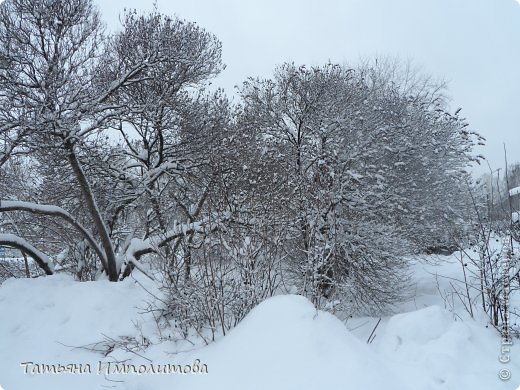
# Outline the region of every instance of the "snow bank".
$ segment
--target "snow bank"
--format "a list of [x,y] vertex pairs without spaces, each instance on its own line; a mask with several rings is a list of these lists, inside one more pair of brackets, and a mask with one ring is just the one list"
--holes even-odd
[[208,365],[208,375],[197,377],[177,377],[162,388],[160,381],[149,382],[157,378],[141,378],[135,389],[224,389],[229,390],[256,389],[260,390],[267,389],[299,390],[312,389],[370,389],[401,390],[409,389],[388,368],[385,362],[376,355],[367,344],[360,341],[345,328],[344,324],[331,314],[315,310],[312,304],[304,297],[293,295],[287,295],[268,299],[255,308],[242,322],[225,337],[213,344],[191,355],[190,359],[199,359]]
[[437,306],[432,306],[413,312],[397,315],[390,319],[376,344],[376,348],[381,355],[394,362],[403,377],[417,389],[514,389],[513,383],[501,382],[498,377],[498,373],[503,367],[511,370],[516,383],[520,383],[520,355],[516,350],[507,366],[498,361],[500,350],[500,339],[495,330],[488,329],[474,322],[455,321],[451,313]]
[[[169,390],[173,389],[250,390],[261,389],[278,390],[336,389],[355,390],[460,390],[513,390],[520,382],[520,350],[515,344],[509,354],[511,361],[505,365],[499,362],[501,343],[498,333],[480,322],[468,320],[460,321],[456,315],[442,307],[443,301],[436,294],[437,282],[443,290],[444,279],[436,280],[431,269],[416,269],[414,273],[417,282],[414,300],[400,307],[408,312],[383,319],[375,332],[375,340],[371,345],[365,342],[378,318],[350,319],[347,324],[351,331],[337,318],[327,313],[316,311],[307,299],[295,295],[279,296],[267,300],[254,309],[237,327],[213,344],[201,348],[185,343],[166,341],[130,352],[115,348],[104,355],[79,347],[102,341],[106,337],[117,339],[121,336],[137,339],[144,337],[156,343],[158,330],[152,316],[142,310],[152,298],[131,279],[116,284],[105,281],[80,283],[67,276],[59,275],[36,279],[9,279],[0,286],[0,384],[5,390],[56,389],[93,390],[107,388],[125,390]],[[198,365],[207,367],[207,374],[152,373],[108,373],[103,369],[98,372],[99,365],[110,363],[120,368],[123,361],[131,367],[187,366],[198,360]],[[24,373],[23,362],[56,365],[76,364],[91,367],[91,373]],[[499,381],[498,372],[504,368],[509,369],[513,377],[507,382]],[[454,263],[443,268],[452,277],[456,276],[457,267]],[[357,322],[367,323],[364,327],[352,326]],[[144,277],[142,283],[152,283]]]
[[139,314],[136,308],[146,296],[143,290],[129,280],[119,283],[103,281],[81,283],[74,281],[72,277],[63,275],[55,275],[44,278],[30,279],[8,279],[0,287],[0,385],[6,390],[41,389],[65,389],[86,390],[98,389],[107,384],[103,376],[82,374],[25,374],[21,363],[28,362],[51,364],[91,364],[93,369],[102,356],[78,347],[101,341],[104,337],[133,336],[139,333],[131,321],[139,321]]
[[[307,299],[295,295],[275,297],[260,304],[229,334],[209,346],[186,353],[176,353],[175,343],[161,343],[140,353],[149,360],[115,351],[106,357],[78,347],[103,340],[103,335],[115,338],[119,336],[138,336],[143,329],[139,330],[132,325],[140,318],[137,307],[146,296],[141,289],[130,281],[121,283],[99,282],[79,283],[66,276],[55,275],[34,280],[9,280],[0,286],[0,311],[3,315],[0,324],[0,385],[7,390],[42,389],[100,389],[107,386],[118,389],[160,390],[165,389],[272,389],[297,390],[326,388],[331,389],[372,389],[407,390],[370,347],[353,336],[337,318],[327,313],[317,312]],[[207,365],[208,373],[203,375],[156,374],[150,373],[139,375],[134,373],[105,375],[105,370],[97,372],[99,361],[104,363],[132,359],[125,363],[137,365],[191,364],[196,358]],[[90,363],[91,373],[31,374],[32,366],[28,366],[29,373],[24,373],[24,362],[43,364],[82,364],[84,369]]]

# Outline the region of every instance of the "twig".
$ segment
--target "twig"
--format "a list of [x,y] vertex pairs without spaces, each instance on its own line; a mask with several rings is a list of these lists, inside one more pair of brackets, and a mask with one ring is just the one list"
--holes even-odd
[[[367,340],[367,344],[371,344],[375,337],[374,333],[379,325],[381,321],[381,317],[380,317],[372,331]],[[372,335],[374,335],[374,336],[372,339]]]

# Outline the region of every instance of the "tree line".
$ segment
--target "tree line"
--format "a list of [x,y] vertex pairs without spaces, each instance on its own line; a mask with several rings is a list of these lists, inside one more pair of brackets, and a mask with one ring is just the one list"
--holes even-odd
[[119,32],[107,34],[92,0],[6,0],[0,13],[0,246],[15,247],[34,259],[45,273],[72,272],[82,281],[105,277],[114,282],[129,276],[136,268],[162,282],[169,297],[166,312],[186,329],[196,323],[224,331],[240,320],[255,303],[281,290],[306,294],[318,307],[341,305],[364,310],[382,310],[406,292],[407,256],[447,245],[453,237],[464,233],[464,220],[471,206],[465,189],[468,165],[477,160],[472,148],[483,141],[447,103],[444,85],[391,61],[372,61],[354,67],[332,64],[310,67],[286,63],[276,68],[271,78],[249,78],[239,89],[239,101],[232,104],[223,90],[208,91],[208,82],[223,70],[220,40],[196,24],[154,12],[125,11]]

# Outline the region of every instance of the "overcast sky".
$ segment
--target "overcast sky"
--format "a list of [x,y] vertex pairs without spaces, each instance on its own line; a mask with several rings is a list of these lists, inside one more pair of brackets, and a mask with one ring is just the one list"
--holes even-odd
[[[461,107],[472,128],[487,138],[487,146],[478,151],[486,156],[494,170],[504,164],[503,143],[507,145],[509,162],[520,161],[520,0],[324,0],[318,1],[298,0],[157,0],[159,10],[197,23],[217,36],[223,42],[223,59],[228,68],[213,82],[232,94],[233,87],[251,76],[270,76],[275,66],[287,60],[297,64],[318,65],[328,62],[354,64],[361,58],[397,56],[403,60],[412,60],[424,73],[448,80],[453,109]],[[97,0],[109,28],[119,25],[118,15],[124,7],[152,10],[153,0]],[[487,165],[476,172],[488,172]]]

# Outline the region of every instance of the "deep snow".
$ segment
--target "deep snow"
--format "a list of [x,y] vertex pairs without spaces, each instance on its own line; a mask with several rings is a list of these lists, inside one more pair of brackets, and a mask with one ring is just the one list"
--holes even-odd
[[[209,346],[195,347],[189,344],[170,341],[159,342],[159,332],[150,313],[143,310],[152,298],[132,278],[118,284],[104,281],[79,283],[67,276],[59,275],[35,279],[9,279],[0,286],[0,385],[6,390],[45,389],[129,389],[133,390],[190,389],[281,389],[285,390],[326,389],[444,390],[475,389],[514,390],[520,383],[520,348],[513,344],[509,364],[499,363],[501,340],[495,329],[487,328],[484,320],[474,321],[466,318],[459,307],[452,308],[438,295],[447,285],[447,279],[435,278],[434,273],[456,276],[460,266],[453,262],[439,267],[416,264],[414,274],[416,289],[414,299],[399,306],[400,314],[384,318],[376,330],[373,344],[365,343],[378,318],[355,318],[343,323],[333,315],[315,310],[307,299],[294,295],[278,296],[261,303],[232,331]],[[131,370],[127,374],[106,373],[108,361],[115,367],[116,360],[138,369],[140,364],[148,370],[169,364],[185,367],[198,359],[198,367],[206,365],[208,373],[170,374],[150,372],[138,375]],[[30,373],[35,366],[25,365],[29,373],[24,373],[23,362],[57,365],[80,364],[83,369],[90,365],[91,373],[78,374]],[[130,352],[119,349],[108,351],[107,345],[121,337],[133,338],[153,345]],[[512,378],[505,383],[498,378],[498,371],[505,368],[511,372]],[[109,352],[106,357],[81,346],[89,346]],[[142,277],[141,282],[152,288],[151,281]],[[160,330],[163,337],[167,336],[167,330]]]

